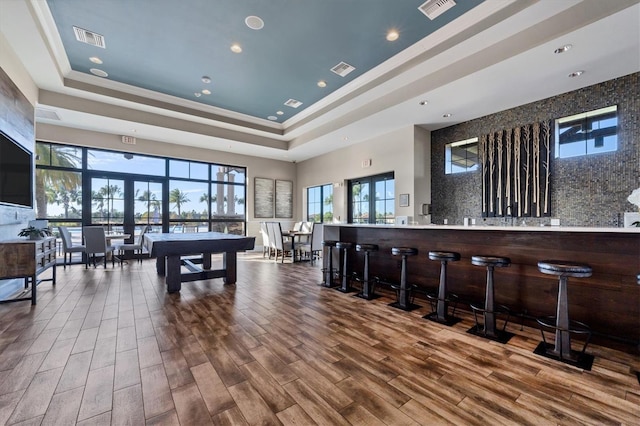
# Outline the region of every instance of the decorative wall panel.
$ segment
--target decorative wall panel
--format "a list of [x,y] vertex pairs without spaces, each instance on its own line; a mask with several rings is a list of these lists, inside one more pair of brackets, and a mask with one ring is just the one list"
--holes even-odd
[[293,218],[293,202],[292,195],[293,185],[292,181],[284,180],[276,180],[275,201],[275,218]]
[[479,140],[479,159],[482,164],[482,217],[506,216],[521,217],[541,217],[550,215],[550,161],[552,140],[550,120],[483,135]]
[[273,179],[255,177],[254,182],[254,218],[273,218],[274,214],[274,183]]

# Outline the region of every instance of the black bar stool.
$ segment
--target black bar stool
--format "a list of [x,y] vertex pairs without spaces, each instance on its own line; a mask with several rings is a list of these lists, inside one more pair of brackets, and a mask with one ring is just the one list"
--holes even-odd
[[[566,363],[586,370],[590,370],[594,359],[593,355],[585,354],[591,335],[590,329],[585,323],[569,320],[568,301],[568,292],[567,285],[569,277],[591,277],[592,269],[589,265],[555,260],[543,260],[538,262],[538,270],[545,274],[559,276],[559,281],[556,312],[556,316],[538,318],[537,322],[541,327],[542,341],[535,350],[534,353]],[[571,349],[571,334],[578,334],[586,336],[586,340],[580,352]],[[555,331],[555,343],[553,347],[547,344],[544,333],[545,329]]]
[[350,280],[348,274],[347,268],[348,262],[348,250],[353,247],[353,243],[340,241],[335,244],[341,254],[343,260],[342,265],[340,269],[340,275],[342,279],[341,284],[336,290],[346,293],[357,291],[350,284]]
[[396,256],[400,255],[402,257],[401,270],[401,275],[400,284],[390,286],[396,291],[397,301],[388,305],[406,311],[410,311],[419,308],[420,306],[413,303],[413,286],[408,284],[407,283],[407,256],[414,256],[418,254],[418,249],[406,247],[392,247],[392,255]]
[[[487,255],[475,255],[470,259],[473,265],[486,267],[487,271],[486,289],[484,306],[470,304],[477,324],[467,332],[503,343],[505,343],[514,335],[505,331],[509,316],[509,309],[501,305],[497,311],[494,299],[494,267],[508,267],[511,263],[510,258]],[[505,313],[507,317],[501,330],[497,329],[496,324],[496,313]],[[478,317],[479,312],[484,318],[483,324],[479,324]]]
[[327,266],[322,270],[323,274],[323,281],[321,285],[328,288],[334,287],[334,283],[333,278],[334,274],[333,261],[333,247],[336,247],[336,241],[332,240],[323,240],[322,242],[323,248],[328,248],[328,254],[326,249],[324,250],[323,257],[327,259]]
[[380,250],[377,244],[356,244],[355,250],[358,252],[364,252],[364,263],[362,283],[362,288],[360,292],[356,296],[367,300],[371,300],[378,297],[375,293],[375,281],[370,281],[369,276],[369,256],[370,252],[376,251]]
[[[431,301],[435,301],[436,308],[429,314],[423,317],[433,321],[450,326],[462,320],[455,317],[455,312],[458,296],[453,294],[447,295],[447,266],[448,262],[452,262],[459,261],[461,257],[459,253],[455,252],[429,251],[429,260],[440,261],[441,265],[440,272],[440,278],[437,296],[432,294],[427,294],[427,298]],[[452,315],[448,315],[448,307],[451,301],[454,301]]]

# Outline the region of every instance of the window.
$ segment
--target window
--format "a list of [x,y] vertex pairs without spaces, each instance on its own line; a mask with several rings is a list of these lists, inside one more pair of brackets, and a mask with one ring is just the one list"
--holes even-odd
[[448,144],[445,147],[445,174],[450,174],[459,173],[477,170],[478,168],[478,137]]
[[244,235],[246,216],[245,199],[246,195],[246,168],[242,167],[166,158],[122,152],[55,144],[37,141],[36,146],[36,217],[49,220],[53,227],[64,224],[78,228],[84,224],[99,224],[122,227],[130,234],[141,225],[152,225],[155,232],[206,232],[210,230]]
[[617,106],[609,107],[558,119],[556,121],[555,158],[564,158],[594,154],[598,153],[616,151],[617,147]]
[[307,188],[307,221],[319,223],[322,222],[332,222],[333,218],[333,187],[331,183],[326,185],[311,187]]
[[351,180],[348,184],[348,195],[349,201],[348,222],[353,223],[393,224],[395,216],[395,185],[393,172],[386,174]]

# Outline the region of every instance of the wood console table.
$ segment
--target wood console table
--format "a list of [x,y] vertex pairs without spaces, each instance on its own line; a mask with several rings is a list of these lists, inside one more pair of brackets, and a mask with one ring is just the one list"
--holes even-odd
[[[48,237],[40,240],[14,240],[0,241],[0,260],[0,279],[24,278],[26,290],[31,284],[31,296],[4,300],[0,300],[0,303],[6,303],[27,300],[31,300],[33,306],[36,304],[36,289],[38,284],[42,281],[51,281],[54,286],[56,282],[56,241],[55,237]],[[42,280],[38,280],[38,275],[52,267],[52,278]]]

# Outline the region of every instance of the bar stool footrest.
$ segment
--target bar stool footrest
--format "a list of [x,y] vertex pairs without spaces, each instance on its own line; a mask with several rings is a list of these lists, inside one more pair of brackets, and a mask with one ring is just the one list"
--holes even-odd
[[401,289],[399,284],[391,284],[390,286],[396,293],[397,301],[389,304],[389,306],[406,311],[411,311],[420,308],[421,306],[414,303],[415,294],[417,287],[416,285],[410,285],[407,290],[408,294],[408,305],[403,307],[400,301],[400,291]]
[[338,276],[339,270],[336,268],[333,269],[333,273],[331,274],[333,282],[331,283],[327,283],[325,282],[326,278],[326,275],[328,268],[322,268],[321,271],[323,278],[323,282],[319,283],[319,285],[324,287],[331,288],[335,287],[339,285],[335,283],[336,279]]
[[438,317],[437,312],[437,304],[441,299],[438,298],[437,294],[426,291],[425,295],[428,301],[429,300],[432,311],[428,314],[423,316],[424,319],[427,319],[444,325],[451,326],[461,321],[462,319],[454,316],[456,311],[459,298],[456,294],[452,293],[448,294],[446,298],[443,301],[448,305],[452,306],[452,313],[450,314],[447,312],[444,320]]
[[[476,303],[478,304],[471,303],[470,306],[473,312],[476,325],[467,330],[468,333],[472,334],[502,343],[507,343],[514,334],[506,331],[506,327],[509,320],[511,310],[503,305],[497,305],[494,309],[494,311],[487,311],[484,307],[484,303]],[[495,329],[495,335],[486,333],[484,324],[481,324],[478,320],[478,314],[483,315],[488,313],[492,313],[495,315],[506,315],[502,329]]]
[[[585,353],[591,337],[591,331],[590,327],[583,323],[578,321],[570,320],[568,329],[564,329],[556,326],[556,316],[539,317],[536,320],[540,327],[542,340],[534,351],[535,354],[559,361],[585,370],[590,371],[595,356]],[[544,331],[565,332],[576,335],[586,335],[586,339],[581,351],[571,349],[569,354],[563,354],[556,351],[554,345],[546,342]]]

